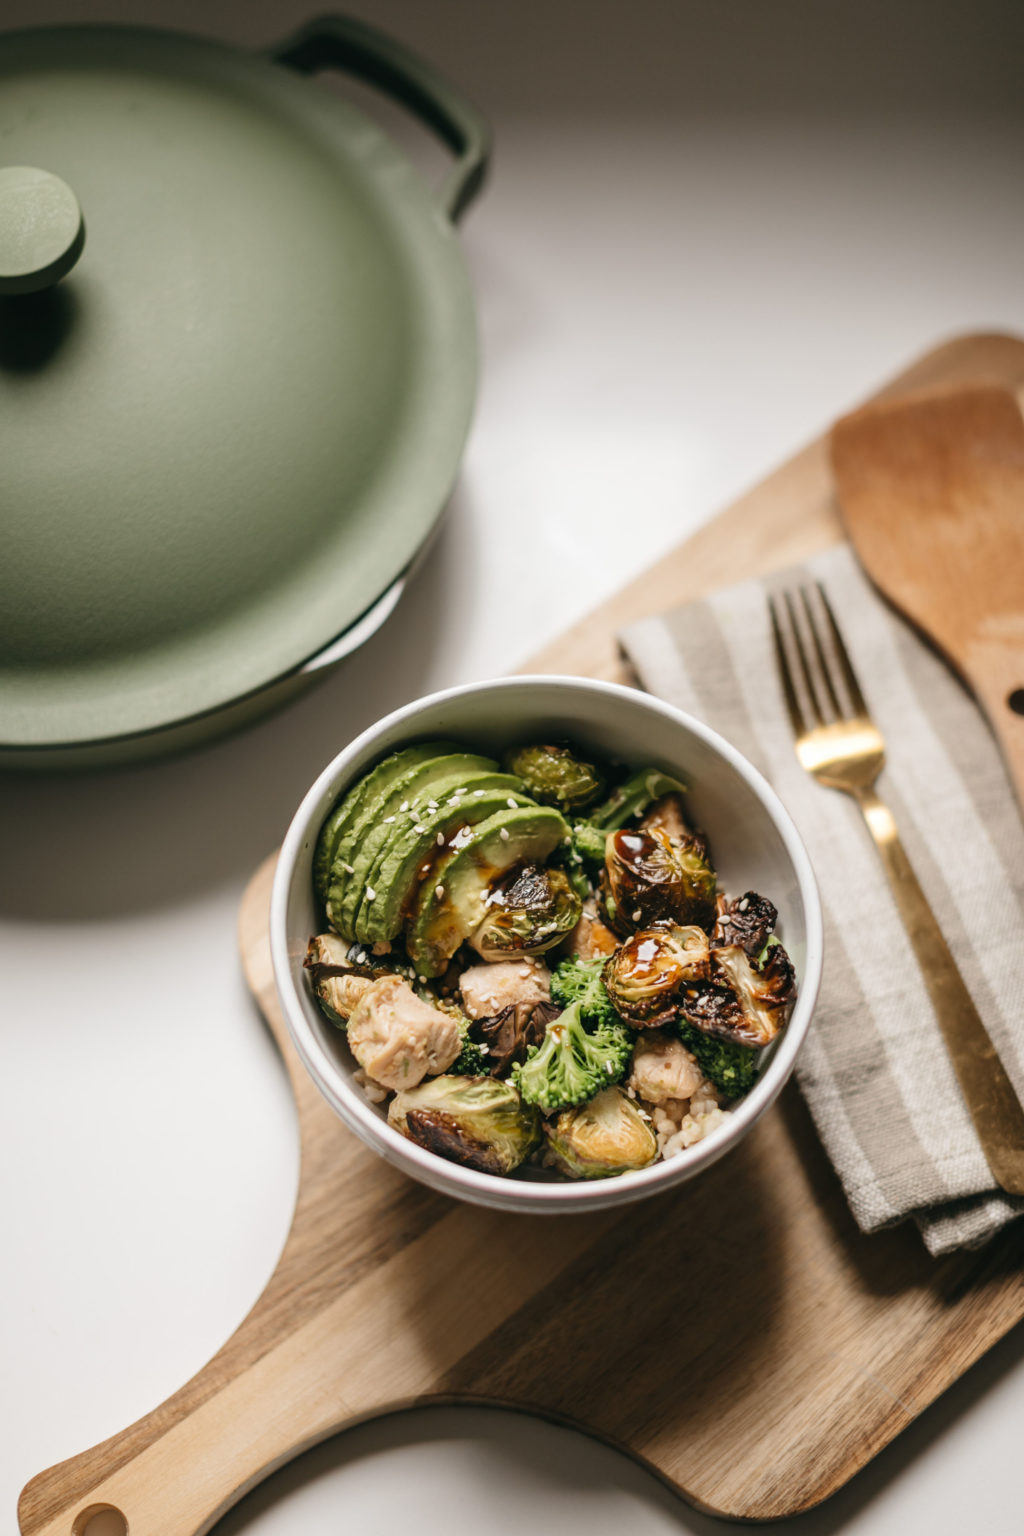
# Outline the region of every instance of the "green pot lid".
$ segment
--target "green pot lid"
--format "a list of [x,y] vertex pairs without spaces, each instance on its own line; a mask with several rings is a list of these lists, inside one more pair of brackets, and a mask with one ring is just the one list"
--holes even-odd
[[463,153],[445,198],[436,197],[394,145],[351,104],[279,62],[177,34],[118,28],[67,28],[0,36],[0,271],[0,493],[5,554],[0,564],[0,748],[57,746],[150,731],[225,705],[297,667],[354,622],[407,565],[434,525],[453,483],[470,421],[477,351],[471,294],[451,217],[479,181],[488,146],[479,121],[421,64],[358,24],[333,20],[308,29],[284,53],[302,71],[337,61],[401,95]]

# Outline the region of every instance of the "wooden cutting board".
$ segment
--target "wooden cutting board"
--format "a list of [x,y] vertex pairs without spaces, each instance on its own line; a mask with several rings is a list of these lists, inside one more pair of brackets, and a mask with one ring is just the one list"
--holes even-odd
[[1024,417],[1014,391],[987,382],[870,405],[836,423],[831,436],[832,470],[844,522],[861,561],[880,590],[934,642],[971,687],[995,731],[1024,807]]
[[[267,1472],[342,1427],[401,1406],[438,1401],[504,1402],[578,1425],[631,1452],[701,1508],[738,1519],[776,1519],[808,1508],[833,1493],[1024,1315],[1024,1223],[1011,1228],[982,1251],[932,1261],[912,1229],[861,1237],[793,1085],[737,1149],[693,1183],[629,1209],[558,1219],[481,1211],[426,1191],[363,1148],[324,1104],[293,1053],[275,996],[267,941],[267,907],[273,860],[267,860],[246,891],[239,922],[246,976],[287,1063],[301,1123],[301,1179],[294,1221],[278,1266],[254,1309],[211,1362],[166,1403],[119,1435],[31,1480],[18,1505],[23,1536],[79,1536],[95,1509],[122,1510],[133,1536],[198,1536]],[[824,439],[812,445],[533,661],[533,669],[624,679],[613,636],[623,624],[733,580],[806,556],[838,539]],[[985,377],[1018,388],[1024,385],[1024,340],[988,335],[959,339],[926,356],[885,393]]]

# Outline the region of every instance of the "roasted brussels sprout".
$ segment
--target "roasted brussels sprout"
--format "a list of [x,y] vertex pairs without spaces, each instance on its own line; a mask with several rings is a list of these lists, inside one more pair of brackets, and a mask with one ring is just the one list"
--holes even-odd
[[322,1010],[332,1022],[343,1028],[361,996],[378,976],[386,974],[386,970],[371,965],[362,946],[351,944],[334,933],[325,933],[311,938],[302,964],[310,974],[311,985]]
[[605,970],[604,982],[613,1004],[622,1017],[637,1027],[653,1027],[675,1017],[678,1011],[677,996],[684,983],[707,979],[710,968],[708,934],[696,925],[644,928],[621,945]]
[[545,1127],[549,1154],[560,1171],[573,1178],[595,1178],[612,1176],[647,1166],[656,1159],[658,1148],[655,1133],[634,1102],[619,1087],[608,1087],[588,1102],[564,1111]]
[[779,943],[768,946],[763,963],[757,969],[753,966],[744,950],[738,946],[723,946],[712,950],[712,975],[726,981],[736,995],[744,1017],[744,1031],[735,1036],[739,1043],[762,1046],[772,1041],[784,1022],[787,1009],[795,997],[795,977],[792,964],[784,947]]
[[494,1016],[475,1019],[470,1027],[471,1040],[479,1040],[481,1052],[486,1053],[485,1062],[478,1071],[498,1077],[505,1078],[515,1063],[524,1061],[530,1048],[535,1048],[543,1041],[547,1025],[560,1011],[557,1005],[547,1001],[509,1004]]
[[719,909],[712,937],[712,945],[716,947],[740,945],[752,961],[758,961],[770,939],[778,916],[776,907],[767,899],[751,891]]
[[582,911],[581,899],[562,870],[533,865],[513,869],[493,886],[486,900],[486,916],[468,942],[486,961],[501,961],[517,955],[538,954],[552,947],[577,925]]
[[514,1086],[489,1077],[441,1076],[397,1093],[389,1108],[388,1121],[401,1133],[429,1151],[467,1167],[503,1176],[517,1168],[541,1141],[540,1120],[536,1109],[524,1104]]
[[764,1047],[772,1041],[784,1022],[787,1008],[795,996],[794,969],[781,943],[768,945],[764,965],[759,969],[754,967],[743,949],[738,944],[711,949],[711,978],[709,982],[685,986],[679,996],[680,1011],[686,1020],[704,1033],[748,1047]]
[[604,789],[604,780],[596,766],[580,757],[565,745],[538,744],[522,746],[507,754],[505,762],[508,771],[523,781],[529,794],[540,803],[553,806],[565,813],[579,812],[595,801]]
[[662,921],[710,929],[715,917],[716,874],[708,859],[703,839],[692,835],[681,843],[672,841],[660,830],[619,830],[609,838],[605,864],[604,887],[605,908],[612,924],[621,934]]

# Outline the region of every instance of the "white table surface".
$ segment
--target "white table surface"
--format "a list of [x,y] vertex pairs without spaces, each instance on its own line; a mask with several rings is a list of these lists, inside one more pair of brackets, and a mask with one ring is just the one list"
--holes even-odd
[[[492,186],[465,222],[465,250],[479,299],[484,372],[473,436],[442,537],[390,625],[326,685],[252,731],[174,763],[89,777],[0,782],[0,1122],[4,1277],[0,1507],[6,1521],[29,1475],[119,1430],[168,1395],[219,1347],[263,1287],[284,1237],[298,1173],[295,1125],[283,1071],[242,984],[234,941],[237,902],[250,871],[277,842],[307,782],[358,729],[389,708],[436,687],[506,671],[687,533],[913,356],[957,331],[1024,328],[1023,113],[1019,99],[1020,6],[985,5],[631,4],[489,6],[398,1],[357,7],[434,56],[493,112],[499,146]],[[534,1522],[576,1536],[716,1531],[629,1460],[581,1436],[512,1413],[443,1409],[398,1415],[342,1435],[276,1475],[226,1518],[219,1530],[266,1536],[360,1530],[445,1536],[454,1528],[517,1536]],[[856,1536],[1018,1531],[1024,1332],[1017,1328],[828,1506],[779,1529]],[[66,4],[5,0],[0,23],[105,18],[150,20],[263,44],[306,17],[296,4]]]

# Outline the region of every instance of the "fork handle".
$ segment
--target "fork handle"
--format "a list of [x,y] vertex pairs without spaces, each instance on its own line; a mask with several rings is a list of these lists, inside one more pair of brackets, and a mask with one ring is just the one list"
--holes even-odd
[[906,854],[892,814],[873,789],[859,789],[854,793],[879,851],[888,880],[914,951],[955,1071],[988,1165],[997,1183],[1010,1194],[1024,1195],[1024,1112]]

